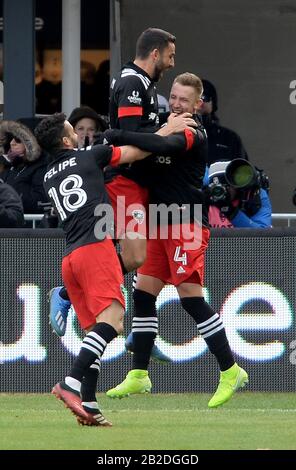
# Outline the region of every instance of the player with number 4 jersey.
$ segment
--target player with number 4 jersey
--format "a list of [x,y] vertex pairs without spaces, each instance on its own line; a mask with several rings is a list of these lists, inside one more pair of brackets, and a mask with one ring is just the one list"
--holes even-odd
[[[160,208],[153,227],[149,226],[149,237],[147,245],[147,260],[137,271],[136,287],[133,293],[134,301],[134,315],[132,325],[132,337],[128,341],[132,343],[133,357],[133,368],[128,374],[123,382],[106,393],[111,398],[120,398],[133,394],[150,392],[152,386],[148,373],[149,359],[158,330],[158,324],[156,304],[157,297],[166,283],[173,284],[177,289],[183,308],[194,320],[201,335],[218,362],[221,372],[219,385],[208,406],[212,408],[223,404],[230,399],[236,390],[248,382],[248,374],[235,363],[221,318],[203,298],[203,286],[205,255],[209,238],[209,230],[207,226],[207,216],[202,189],[203,179],[207,161],[207,139],[205,131],[200,124],[192,145],[177,158],[150,157],[150,178],[149,191],[150,197],[149,220],[152,220],[153,202]],[[177,114],[185,112],[196,114],[202,103],[201,99],[203,88],[201,80],[195,74],[185,73],[175,77],[169,99],[171,111]],[[131,136],[132,140],[123,142],[137,145],[137,141]]]

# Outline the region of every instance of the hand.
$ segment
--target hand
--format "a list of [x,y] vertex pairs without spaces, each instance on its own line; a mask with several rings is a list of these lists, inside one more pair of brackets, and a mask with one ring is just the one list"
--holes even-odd
[[104,139],[104,133],[100,132],[96,132],[93,137],[93,145],[96,145],[101,144],[102,146]]
[[169,135],[177,133],[182,132],[186,129],[187,129],[196,134],[197,123],[195,121],[192,117],[192,113],[185,113],[181,114],[171,113],[168,119],[167,124],[166,126],[161,129],[161,131],[163,131],[161,135]]
[[106,143],[107,140],[108,145],[112,145],[110,144],[116,145],[120,145],[122,139],[122,135],[123,133],[121,129],[106,129],[103,134],[102,132],[99,137],[103,140],[99,143]]

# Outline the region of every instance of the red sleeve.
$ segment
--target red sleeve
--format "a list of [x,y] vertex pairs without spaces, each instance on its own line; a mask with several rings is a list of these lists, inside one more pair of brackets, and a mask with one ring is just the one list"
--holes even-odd
[[117,166],[119,163],[121,156],[121,148],[119,147],[111,146],[112,148],[112,156],[110,161],[110,165],[113,166]]
[[133,116],[142,116],[143,114],[143,108],[139,106],[137,107],[126,106],[122,107],[119,107],[118,110],[118,118]]
[[186,150],[188,150],[192,148],[194,141],[195,136],[189,129],[185,129],[184,134],[185,132],[186,144]]

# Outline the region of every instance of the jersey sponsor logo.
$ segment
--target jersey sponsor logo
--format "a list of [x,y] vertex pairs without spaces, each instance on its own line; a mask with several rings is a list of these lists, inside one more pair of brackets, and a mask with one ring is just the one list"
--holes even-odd
[[140,210],[133,210],[132,213],[133,218],[141,225],[144,221],[145,217],[144,211]]
[[130,103],[136,104],[140,104],[142,103],[142,99],[139,95],[139,92],[134,90],[132,93],[133,94],[126,99],[128,99]]
[[177,274],[181,274],[186,273],[186,270],[181,266],[180,265],[176,272]]
[[157,156],[157,163],[164,164],[171,164],[171,157],[167,156],[168,157],[162,156]]

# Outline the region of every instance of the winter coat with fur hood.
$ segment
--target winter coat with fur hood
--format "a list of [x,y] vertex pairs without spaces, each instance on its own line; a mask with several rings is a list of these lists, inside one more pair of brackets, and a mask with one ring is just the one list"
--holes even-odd
[[26,149],[25,156],[21,157],[16,157],[11,164],[10,168],[3,173],[1,177],[5,182],[13,187],[21,197],[25,213],[43,213],[42,208],[38,208],[38,201],[47,202],[47,198],[43,188],[43,178],[47,168],[47,160],[40,148],[34,135],[28,127],[16,121],[7,121],[5,120],[0,123],[0,154],[7,154],[10,147],[10,143],[13,137],[19,139],[24,145]]

